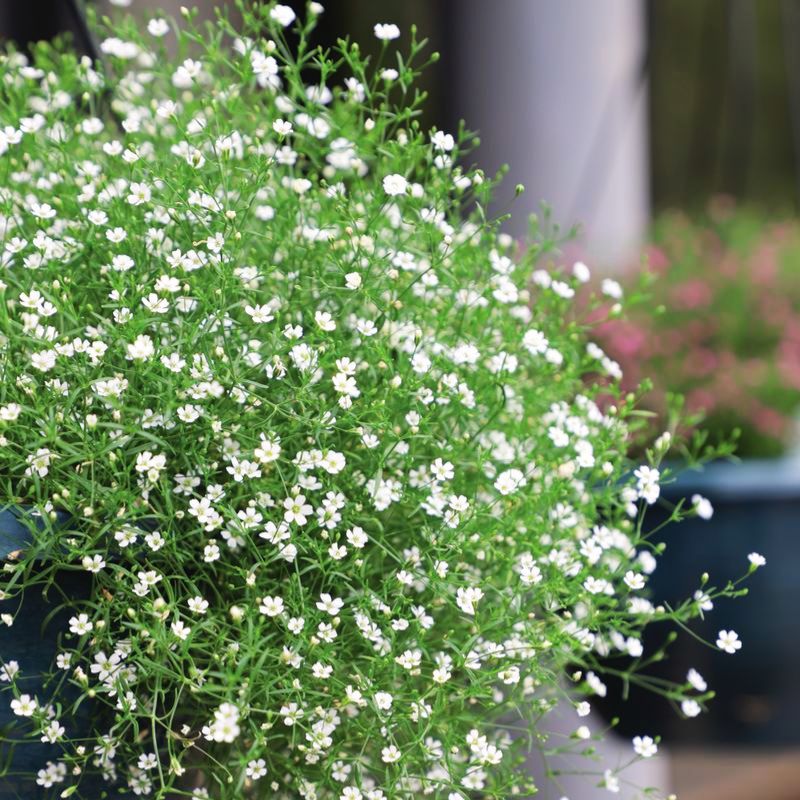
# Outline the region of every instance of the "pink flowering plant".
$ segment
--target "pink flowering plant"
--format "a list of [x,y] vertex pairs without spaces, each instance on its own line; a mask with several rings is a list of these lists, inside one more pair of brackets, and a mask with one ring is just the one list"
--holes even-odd
[[[623,366],[625,388],[634,388],[644,376],[654,378],[654,389],[645,400],[648,406],[666,420],[669,393],[684,395],[688,413],[703,416],[703,427],[714,441],[724,441],[734,429],[740,430],[739,455],[761,457],[778,455],[797,440],[796,422],[800,403],[800,229],[794,222],[765,223],[763,216],[731,209],[719,202],[711,208],[710,218],[696,224],[678,212],[666,215],[657,222],[646,260],[653,277],[648,289],[652,301],[629,312],[627,318],[602,325],[598,333],[603,344]],[[627,285],[636,285],[639,276],[633,275]]]
[[[0,210],[2,278],[0,312],[0,486],[3,504],[21,510],[31,539],[5,562],[0,585],[4,627],[26,626],[28,601],[44,592],[69,618],[42,628],[58,645],[51,668],[36,676],[13,647],[0,653],[0,699],[14,714],[2,768],[18,782],[13,753],[32,741],[49,747],[22,796],[347,800],[503,798],[535,791],[519,764],[532,738],[543,752],[585,754],[590,779],[614,792],[621,767],[591,761],[602,725],[585,721],[592,697],[605,694],[604,672],[652,687],[687,717],[698,715],[711,695],[698,675],[676,685],[647,679],[646,666],[664,653],[642,653],[641,630],[650,623],[686,625],[717,597],[740,593],[739,580],[712,586],[704,575],[695,595],[673,609],[648,600],[648,577],[664,544],[644,523],[643,510],[659,498],[659,463],[671,443],[666,433],[637,465],[625,456],[639,398],[619,390],[617,369],[572,304],[588,269],[558,269],[556,236],[544,227],[521,249],[486,214],[493,182],[461,162],[470,138],[421,129],[415,118],[422,98],[412,88],[424,44],[406,31],[405,56],[395,53],[396,25],[377,25],[382,59],[371,66],[349,40],[324,53],[308,40],[322,6],[312,2],[302,20],[284,5],[245,7],[240,29],[224,19],[200,29],[190,11],[177,20],[151,19],[144,32],[126,18],[101,35],[102,62],[42,45],[31,62],[17,52],[3,55]],[[574,713],[575,735],[550,737],[547,717],[558,704]],[[63,573],[86,576],[87,597],[58,597]],[[655,755],[658,732],[645,730],[632,743],[631,760]],[[726,629],[712,646],[735,652],[742,643]],[[699,512],[694,506],[674,509],[673,519]],[[611,280],[603,289],[619,300],[621,288]],[[166,33],[177,38],[175,53],[163,44]],[[601,371],[612,383],[586,382]],[[599,395],[616,398],[601,411]]]

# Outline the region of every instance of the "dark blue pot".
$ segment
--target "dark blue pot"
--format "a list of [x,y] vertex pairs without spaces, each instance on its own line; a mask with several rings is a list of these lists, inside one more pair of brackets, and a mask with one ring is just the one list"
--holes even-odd
[[[671,503],[698,493],[710,499],[715,509],[712,520],[691,519],[672,525],[655,535],[654,542],[666,542],[667,548],[650,580],[654,602],[676,603],[693,594],[704,571],[710,574],[709,586],[720,586],[748,570],[747,554],[754,551],[764,555],[768,563],[748,578],[749,596],[716,602],[713,610],[692,626],[705,639],[715,643],[719,629],[735,629],[744,647],[732,656],[704,646],[683,632],[669,650],[671,656],[661,664],[648,668],[647,672],[684,683],[689,667],[696,667],[716,694],[707,712],[694,719],[682,719],[667,700],[632,687],[629,702],[620,702],[621,686],[612,684],[603,708],[607,717],[619,715],[621,734],[662,733],[666,742],[765,745],[800,745],[800,621],[797,616],[800,605],[800,459],[711,464],[701,472],[687,472],[661,493]],[[653,624],[645,639],[645,656],[661,646],[668,632],[666,625]],[[645,530],[652,529],[670,515],[656,504],[646,515]]]
[[[88,597],[91,590],[91,575],[81,571],[64,571],[58,574],[58,591],[52,586],[45,597],[39,589],[27,591],[23,598],[0,602],[0,613],[13,613],[16,621],[11,628],[0,624],[0,656],[3,661],[17,660],[21,670],[17,683],[22,693],[27,693],[45,703],[50,697],[50,689],[44,685],[42,675],[51,670],[57,651],[57,636],[68,629],[68,621],[74,611],[68,608],[52,612],[66,598],[77,601]],[[35,785],[31,777],[49,761],[57,761],[62,753],[60,744],[47,744],[33,740],[12,747],[7,740],[9,736],[20,740],[19,725],[26,725],[25,721],[14,715],[10,708],[11,692],[0,692],[0,800],[23,798],[56,798],[76,780],[69,775],[65,782],[48,789]],[[0,510],[0,562],[31,544],[31,530],[20,519],[36,520],[26,508],[8,507]],[[90,736],[92,728],[85,717],[63,714],[61,718],[69,736]],[[107,796],[101,783],[84,778],[79,782],[79,790],[71,797],[94,800]],[[65,513],[59,513],[58,523],[65,526],[71,517]],[[64,706],[68,705],[69,696],[59,695]]]

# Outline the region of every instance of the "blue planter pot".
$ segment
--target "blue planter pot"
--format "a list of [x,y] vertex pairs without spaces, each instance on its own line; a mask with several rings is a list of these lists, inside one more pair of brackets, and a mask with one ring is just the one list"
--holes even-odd
[[[17,660],[21,670],[17,683],[21,693],[27,693],[45,703],[50,697],[50,689],[44,685],[42,675],[51,669],[58,649],[58,635],[68,630],[68,621],[74,612],[69,607],[52,613],[64,598],[80,600],[88,597],[91,589],[91,575],[81,571],[65,571],[58,574],[58,592],[52,586],[46,597],[39,590],[26,592],[23,598],[0,602],[0,613],[14,613],[15,621],[11,628],[0,624],[0,656],[3,661]],[[61,745],[42,743],[35,740],[11,747],[7,737],[22,738],[16,730],[25,722],[10,710],[11,691],[0,692],[0,800],[24,798],[56,798],[76,780],[69,775],[66,782],[47,789],[35,785],[31,777],[49,761],[57,762],[61,754]],[[0,561],[4,561],[17,551],[24,550],[31,542],[31,531],[20,519],[24,517],[35,520],[25,508],[8,507],[0,510]],[[70,736],[91,736],[91,728],[87,719],[64,713],[61,718]],[[78,790],[72,797],[96,800],[107,795],[102,783],[82,779]],[[58,524],[66,525],[70,518],[66,513],[59,513]],[[65,707],[71,698],[62,694],[60,698]]]
[[[744,643],[735,656],[715,651],[682,632],[670,649],[670,659],[646,671],[684,683],[689,667],[696,667],[716,694],[709,711],[694,719],[682,719],[667,700],[632,687],[629,702],[620,703],[620,687],[611,685],[604,707],[607,716],[621,716],[620,731],[627,735],[655,732],[662,734],[666,742],[765,745],[800,745],[800,624],[796,617],[800,604],[800,459],[711,464],[702,472],[685,472],[675,484],[664,488],[663,496],[672,503],[697,493],[709,498],[715,507],[712,520],[691,519],[666,528],[652,539],[668,546],[650,580],[653,601],[676,603],[694,593],[704,570],[710,574],[709,586],[720,586],[748,570],[747,554],[754,551],[763,554],[768,562],[747,580],[748,597],[716,601],[714,609],[692,627],[707,640],[715,643],[719,629],[734,629]],[[654,624],[645,640],[645,656],[664,642],[667,626]],[[646,515],[645,530],[652,529],[669,515],[656,505]]]

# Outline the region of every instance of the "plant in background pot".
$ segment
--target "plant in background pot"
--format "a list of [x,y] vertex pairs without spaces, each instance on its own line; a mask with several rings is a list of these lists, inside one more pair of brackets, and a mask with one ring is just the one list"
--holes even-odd
[[[743,552],[763,553],[773,566],[768,579],[758,574],[751,585],[752,602],[721,606],[743,638],[758,644],[744,652],[734,678],[718,655],[686,636],[677,649],[681,656],[660,667],[662,677],[678,677],[690,666],[699,666],[720,698],[701,725],[687,726],[672,718],[662,720],[665,735],[674,739],[762,744],[800,744],[796,721],[800,692],[786,665],[800,659],[800,645],[786,635],[775,609],[793,607],[800,601],[800,587],[793,567],[799,555],[795,532],[800,516],[800,459],[796,450],[796,419],[800,396],[800,228],[794,221],[768,222],[760,215],[737,209],[722,197],[711,203],[708,219],[695,223],[679,212],[665,215],[656,223],[648,253],[650,302],[628,312],[625,319],[606,321],[596,330],[600,342],[622,365],[624,387],[632,388],[640,376],[652,376],[655,388],[643,401],[667,425],[666,401],[671,392],[685,395],[688,411],[699,419],[712,441],[727,438],[735,428],[740,432],[737,451],[742,463],[713,463],[698,471],[687,471],[663,495],[674,504],[684,497],[703,496],[705,521],[697,517],[676,528],[653,586],[657,596],[672,603],[695,582],[699,563],[716,575],[727,573]],[[658,712],[650,699],[642,693],[628,722],[633,726]],[[651,511],[651,525],[657,525],[670,514],[670,505]],[[698,630],[709,636],[714,620],[703,621]],[[627,283],[629,288],[639,284],[638,268]]]
[[[304,20],[284,5],[242,6],[243,26],[235,30],[225,18],[200,31],[190,11],[173,23],[156,16],[141,33],[132,20],[118,20],[102,41],[103,65],[41,45],[32,64],[14,52],[3,57],[0,216],[3,233],[0,480],[3,503],[23,512],[26,536],[2,570],[2,701],[8,721],[1,780],[27,796],[203,798],[500,798],[534,791],[519,767],[526,742],[509,734],[509,714],[518,712],[542,749],[592,755],[595,732],[580,723],[594,697],[605,693],[602,667],[636,682],[643,668],[641,635],[649,623],[687,625],[711,601],[739,593],[738,584],[696,584],[701,596],[667,608],[646,599],[659,550],[642,526],[642,508],[657,500],[665,436],[637,466],[625,457],[637,399],[611,386],[617,402],[603,413],[596,401],[609,387],[585,384],[588,373],[617,371],[571,306],[584,275],[540,266],[558,243],[543,229],[521,250],[486,217],[492,182],[458,162],[470,138],[420,130],[413,81],[424,43],[390,23],[376,26],[383,58],[371,67],[349,40],[324,53],[308,43],[321,6],[311,2]],[[682,680],[654,687],[693,717],[711,695]],[[576,735],[567,742],[548,740],[548,713],[563,699],[574,706]],[[54,658],[44,666],[14,642],[34,625],[50,643]],[[654,754],[657,733],[648,727],[634,743],[632,759]],[[59,594],[64,573],[86,579],[86,592]],[[618,787],[617,765],[597,765],[595,782]],[[734,632],[711,638],[729,653],[741,646]],[[162,43],[170,30],[178,37],[175,58]],[[406,37],[405,56],[392,43]]]

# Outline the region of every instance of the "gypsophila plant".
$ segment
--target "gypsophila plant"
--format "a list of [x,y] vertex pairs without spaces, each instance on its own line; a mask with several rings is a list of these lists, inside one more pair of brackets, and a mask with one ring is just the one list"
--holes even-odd
[[[178,20],[117,21],[102,36],[102,63],[42,44],[31,62],[17,52],[3,56],[0,149],[2,251],[0,457],[2,497],[30,528],[30,540],[2,570],[3,623],[25,626],[27,601],[43,592],[69,622],[45,634],[57,637],[58,655],[44,675],[29,675],[23,653],[2,652],[2,701],[16,716],[5,747],[45,742],[50,754],[30,777],[28,796],[357,799],[502,798],[535,790],[518,765],[527,748],[591,755],[599,731],[584,725],[592,695],[605,694],[604,672],[649,685],[693,717],[711,695],[698,674],[682,685],[649,682],[644,667],[664,651],[642,654],[641,631],[650,622],[686,624],[718,596],[739,593],[738,582],[714,588],[698,575],[698,594],[674,609],[649,601],[646,582],[662,546],[646,529],[642,510],[659,498],[659,462],[670,444],[665,434],[639,466],[625,457],[638,399],[585,376],[619,369],[594,343],[571,303],[588,270],[557,268],[557,236],[545,226],[521,249],[486,214],[493,183],[463,161],[470,137],[420,129],[415,119],[422,97],[412,88],[424,43],[391,24],[376,26],[382,57],[370,65],[349,40],[324,53],[309,38],[321,6],[311,2],[304,20],[280,4],[244,9],[241,30],[224,19],[200,29],[191,11]],[[575,736],[549,739],[547,716],[560,702],[575,709]],[[612,792],[619,788],[618,767],[589,762],[584,769]],[[64,572],[84,575],[90,589],[81,599],[58,592]],[[631,760],[656,754],[657,731],[645,731],[632,742]],[[737,634],[722,630],[718,647],[735,652]],[[617,401],[602,411],[595,399],[611,390]],[[168,31],[177,37],[176,56],[164,44]],[[618,284],[603,287],[620,302]]]

